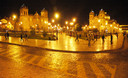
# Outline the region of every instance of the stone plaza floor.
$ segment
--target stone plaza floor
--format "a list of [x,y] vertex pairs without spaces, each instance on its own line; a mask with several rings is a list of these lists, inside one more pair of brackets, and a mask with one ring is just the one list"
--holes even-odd
[[69,37],[71,36],[66,35],[66,33],[61,33],[63,34],[58,34],[58,40],[53,41],[47,40],[31,39],[23,39],[23,40],[22,42],[20,38],[13,37],[9,37],[9,38],[7,41],[4,36],[0,36],[0,40],[1,42],[5,42],[21,45],[25,45],[35,47],[45,48],[51,50],[49,49],[53,50],[72,51],[100,51],[109,50],[113,50],[121,48],[123,43],[123,35],[121,34],[119,34],[118,39],[117,39],[116,35],[113,35],[113,43],[111,46],[110,37],[110,36],[105,37],[105,42],[103,43],[101,38],[96,41],[96,40],[90,42],[90,46],[87,44],[89,43],[88,40],[85,40],[79,39],[79,41],[75,41],[75,38],[73,37]]

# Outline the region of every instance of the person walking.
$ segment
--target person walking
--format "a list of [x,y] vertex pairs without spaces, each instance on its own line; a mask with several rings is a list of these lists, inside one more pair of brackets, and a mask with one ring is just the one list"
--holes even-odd
[[113,44],[113,37],[111,33],[111,44]]
[[78,35],[79,34],[76,34],[76,38],[75,41],[78,40],[79,42]]
[[7,38],[9,38],[9,33],[7,31]]
[[102,42],[104,43],[105,36],[103,34],[102,37]]
[[89,48],[91,45],[90,41],[91,43],[91,35],[89,33],[88,40],[88,44]]
[[21,41],[23,41],[23,37],[21,33]]

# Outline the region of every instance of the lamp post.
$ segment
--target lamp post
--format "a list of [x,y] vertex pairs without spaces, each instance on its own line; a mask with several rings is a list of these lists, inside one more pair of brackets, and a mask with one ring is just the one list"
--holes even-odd
[[17,19],[16,21],[17,17],[17,16],[18,15],[14,14],[12,16],[13,26],[14,24],[14,29],[16,32],[16,23]]
[[57,13],[55,13],[55,18],[58,19],[59,18],[59,14]]
[[[60,16],[59,15],[59,13],[55,13],[55,15],[54,15],[57,20]],[[58,35],[57,26],[56,28],[56,36],[58,40]]]

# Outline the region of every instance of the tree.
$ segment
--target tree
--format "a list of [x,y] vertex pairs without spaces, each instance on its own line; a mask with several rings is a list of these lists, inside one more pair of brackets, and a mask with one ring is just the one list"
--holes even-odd
[[78,24],[75,25],[75,30],[78,31],[82,31],[82,25]]
[[30,26],[31,32],[30,30],[31,35],[35,35],[35,29]]

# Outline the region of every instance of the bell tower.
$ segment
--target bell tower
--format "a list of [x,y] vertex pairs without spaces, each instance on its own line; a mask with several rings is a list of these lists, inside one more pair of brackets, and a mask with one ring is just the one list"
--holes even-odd
[[28,16],[28,8],[23,4],[20,9],[20,16]]
[[41,22],[43,30],[46,31],[48,30],[48,23],[47,25],[48,21],[48,11],[44,8],[41,12]]
[[41,16],[45,18],[48,18],[48,11],[44,8],[41,12]]
[[30,29],[29,24],[29,19],[28,8],[23,4],[20,9],[20,22],[22,22],[22,23],[19,28],[21,28],[18,30],[23,31],[29,31],[29,27]]
[[94,15],[94,11],[92,10],[89,14],[89,25],[92,26],[93,24]]

